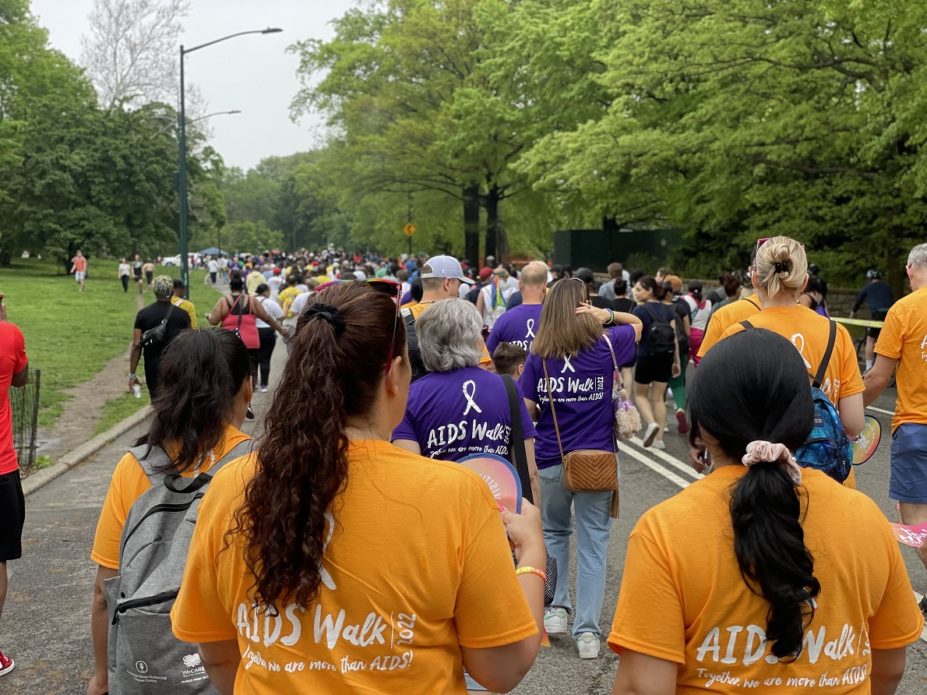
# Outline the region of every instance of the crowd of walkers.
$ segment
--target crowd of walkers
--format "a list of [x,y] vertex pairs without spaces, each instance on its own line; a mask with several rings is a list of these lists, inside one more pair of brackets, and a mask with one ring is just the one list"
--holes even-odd
[[[614,693],[789,692],[813,686],[837,693],[894,693],[904,670],[906,647],[918,639],[925,624],[888,520],[853,480],[802,456],[828,403],[841,433],[852,440],[864,427],[864,409],[898,372],[890,489],[906,524],[927,523],[927,244],[912,249],[906,268],[912,292],[888,308],[881,289],[867,284],[854,310],[866,302],[885,319],[864,379],[848,332],[828,317],[826,284],[816,277],[799,240],[777,237],[757,241],[747,273],[726,273],[712,292],[661,267],[651,274],[611,264],[604,283],[589,269],[570,270],[535,260],[516,270],[489,259],[478,269],[449,256],[401,259],[337,252],[248,258],[229,273],[229,289],[207,317],[220,331],[178,329],[162,347],[150,430],[117,464],[99,520],[91,558],[98,566],[91,621],[96,669],[87,693],[200,692],[504,692],[513,689],[533,665],[544,634],[588,661],[599,658],[603,642],[620,655]],[[678,432],[688,436],[692,464],[705,478],[645,512],[632,530],[610,632],[601,625],[612,520],[619,514],[622,412],[636,406],[641,419],[639,446],[665,449],[668,396]],[[503,507],[480,476],[458,462],[474,455],[506,458],[523,481],[520,510]],[[265,390],[276,333],[284,337],[288,354],[261,435],[253,441],[241,431],[254,390]],[[171,296],[162,278],[153,278],[158,298]]]

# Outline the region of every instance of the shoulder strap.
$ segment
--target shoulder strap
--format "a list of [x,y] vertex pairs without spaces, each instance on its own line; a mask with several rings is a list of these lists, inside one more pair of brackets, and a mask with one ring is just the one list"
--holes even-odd
[[164,485],[173,492],[186,493],[196,491],[208,484],[219,470],[227,463],[239,457],[247,454],[251,450],[252,440],[249,438],[244,440],[230,450],[207,471],[199,473],[185,486],[176,485],[184,477],[177,473],[171,473],[165,476]]
[[827,346],[822,360],[814,377],[813,385],[818,389],[823,381],[824,375],[829,364],[832,353],[835,345],[836,335],[836,322],[829,319],[829,334]]
[[165,477],[164,468],[172,462],[164,450],[159,445],[153,445],[149,448],[148,444],[142,444],[138,446],[130,448],[129,452],[135,457],[143,471],[147,476],[152,487],[159,485]]
[[603,338],[608,346],[612,361],[615,373],[618,374],[619,372],[619,367],[617,363],[615,352],[606,330],[603,334]]
[[501,375],[506,389],[511,421],[511,435],[509,451],[510,457],[520,479],[522,487],[522,496],[533,504],[534,502],[530,484],[530,478],[527,461],[527,455],[524,443],[524,434],[522,429],[521,414],[518,401],[520,397],[515,382],[509,374]]
[[752,324],[747,320],[744,320],[740,322],[741,327],[742,326],[748,330],[754,328]]
[[545,378],[545,390],[547,394],[552,416],[557,441],[562,461],[564,454],[554,401],[550,386],[550,379],[546,363],[546,358],[541,358],[542,366]]

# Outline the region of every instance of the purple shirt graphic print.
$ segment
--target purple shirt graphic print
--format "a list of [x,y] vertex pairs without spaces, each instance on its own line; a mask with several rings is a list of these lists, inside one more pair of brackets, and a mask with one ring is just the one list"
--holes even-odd
[[[550,391],[555,403],[564,453],[581,449],[593,449],[614,451],[614,408],[612,393],[614,367],[608,346],[604,340],[597,340],[593,345],[574,355],[561,359],[547,359],[546,363],[551,383]],[[538,468],[547,468],[562,463],[557,442],[541,358],[534,354],[530,354],[518,383],[524,397],[538,404],[539,414],[535,446]],[[623,325],[609,328],[605,332],[611,342],[618,365],[625,364],[633,359],[635,352],[634,331],[631,326]]]
[[[411,386],[404,419],[393,431],[391,441],[406,440],[418,442],[422,455],[431,458],[454,461],[475,453],[493,453],[508,458],[511,433],[511,420],[506,389],[502,378],[479,367],[469,367],[446,372],[432,372],[414,382]],[[528,439],[535,436],[534,427],[523,401],[519,398],[519,407],[524,437]]]
[[491,356],[500,342],[512,343],[521,347],[527,352],[537,332],[543,307],[539,304],[526,305],[521,304],[508,310],[498,318],[492,327],[486,342],[488,350]]

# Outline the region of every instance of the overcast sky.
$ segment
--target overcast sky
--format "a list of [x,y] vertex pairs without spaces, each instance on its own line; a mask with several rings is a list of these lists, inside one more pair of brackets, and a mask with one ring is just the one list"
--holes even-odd
[[[297,125],[289,119],[289,103],[299,88],[296,72],[299,58],[286,52],[286,47],[297,40],[330,37],[333,32],[330,23],[355,4],[355,0],[192,0],[192,10],[184,20],[183,43],[188,46],[200,44],[231,33],[274,26],[283,28],[283,33],[240,37],[194,53],[185,58],[187,84],[196,84],[206,101],[210,112],[238,109],[244,113],[211,118],[212,143],[228,165],[251,168],[266,156],[287,154],[308,149],[319,142],[323,134],[323,124],[316,116],[307,116]],[[32,11],[41,26],[48,30],[51,45],[78,64],[81,52],[80,37],[88,32],[88,19],[94,0],[31,0]]]

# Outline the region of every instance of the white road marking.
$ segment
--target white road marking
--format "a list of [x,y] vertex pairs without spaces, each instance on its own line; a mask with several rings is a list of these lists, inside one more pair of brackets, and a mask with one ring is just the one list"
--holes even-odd
[[685,489],[690,483],[666,468],[641,454],[631,447],[619,448],[619,457],[623,454],[631,457],[665,478],[672,482],[679,487]]
[[697,480],[705,477],[696,471],[686,462],[674,457],[662,450],[651,448],[644,448],[642,440],[637,437],[633,437],[627,441],[644,449],[644,451],[664,461],[673,467]]
[[892,411],[890,411],[879,408],[872,406],[868,406],[867,409],[876,412],[890,416],[894,416],[896,414]]

